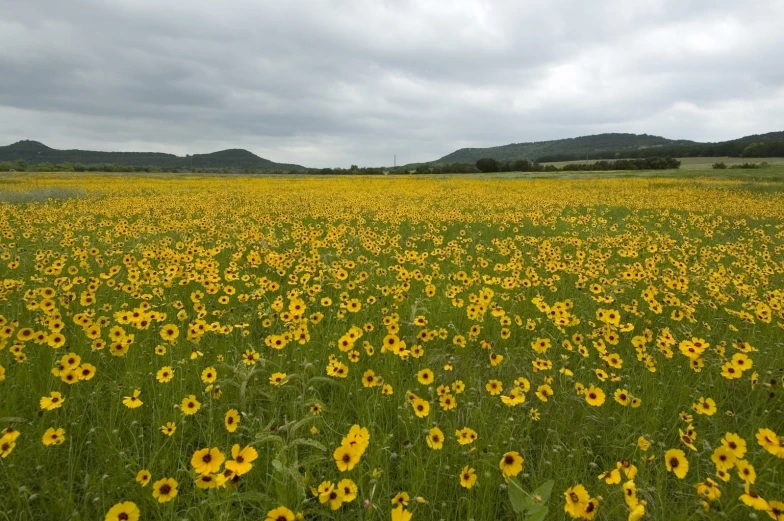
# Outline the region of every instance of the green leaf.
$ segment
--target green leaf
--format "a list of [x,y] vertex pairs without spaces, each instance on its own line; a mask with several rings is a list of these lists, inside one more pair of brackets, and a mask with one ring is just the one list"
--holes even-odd
[[234,492],[231,497],[221,502],[224,503],[232,503],[239,499],[240,500],[244,500],[256,502],[273,502],[275,501],[266,494],[256,491],[250,491],[246,492]]
[[307,424],[313,421],[319,417],[311,415],[305,417],[294,423],[287,429],[293,436],[298,429]]
[[524,514],[527,509],[528,498],[519,481],[516,477],[507,477],[507,486],[510,499],[514,511],[519,514]]
[[313,447],[323,452],[327,452],[327,448],[322,444],[312,439],[299,438],[290,442],[286,448],[290,448],[296,446],[308,446]]
[[17,417],[2,417],[4,418],[0,418],[0,423],[6,423],[4,422],[12,423],[16,423],[25,422],[26,420],[25,418]]
[[537,497],[537,496],[541,498],[541,504],[546,504],[548,501],[551,494],[554,483],[554,480],[548,480],[534,490],[531,494],[533,497]]
[[280,436],[274,435],[265,435],[261,433],[258,433],[254,442],[253,441],[253,445],[259,445],[270,442],[274,442],[277,446],[281,448],[285,446],[285,442]]
[[540,504],[533,510],[529,510],[525,517],[525,521],[544,521],[545,518],[549,510],[547,506]]

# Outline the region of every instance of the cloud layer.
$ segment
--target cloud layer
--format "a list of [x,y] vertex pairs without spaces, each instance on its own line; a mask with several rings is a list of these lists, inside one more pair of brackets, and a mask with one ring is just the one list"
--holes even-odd
[[217,3],[211,0],[71,0],[63,2],[0,1],[0,145],[28,137],[58,148],[165,151],[183,155],[235,147],[248,149],[268,159],[311,166],[390,165],[396,153],[398,164],[435,159],[456,149],[620,131],[710,141],[784,129],[784,69],[778,65],[783,41],[784,0],[712,1],[691,0],[553,0],[546,2],[523,0],[234,0]]

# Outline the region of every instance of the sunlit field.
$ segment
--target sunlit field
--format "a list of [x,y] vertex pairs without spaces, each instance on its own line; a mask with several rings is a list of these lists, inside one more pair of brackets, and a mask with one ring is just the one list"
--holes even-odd
[[779,182],[672,178],[594,178],[584,175],[566,179],[137,177],[16,174],[0,181],[0,520],[464,520],[784,520],[784,186]]

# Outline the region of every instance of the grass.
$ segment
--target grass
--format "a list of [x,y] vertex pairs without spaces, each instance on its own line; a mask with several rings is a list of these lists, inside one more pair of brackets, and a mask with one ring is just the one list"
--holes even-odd
[[0,203],[16,204],[31,203],[42,203],[51,200],[64,200],[74,198],[83,197],[87,194],[83,190],[73,189],[66,189],[55,187],[48,187],[46,188],[18,189],[12,190],[0,190]]
[[[783,501],[784,453],[772,454],[756,441],[762,427],[784,436],[782,405],[784,366],[784,240],[781,183],[696,170],[694,179],[658,173],[561,174],[544,179],[507,173],[494,177],[283,178],[63,175],[29,175],[6,191],[0,206],[0,426],[20,433],[0,464],[0,519],[103,519],[115,504],[132,500],[144,520],[265,519],[269,510],[282,505],[311,519],[388,521],[396,493],[408,492],[413,519],[518,520],[499,463],[506,452],[516,451],[526,460],[516,479],[527,492],[553,479],[547,519],[565,520],[564,491],[581,483],[599,502],[596,520],[626,519],[630,512],[621,485],[632,478],[650,520],[746,519],[755,511],[743,503],[744,485],[735,468],[725,483],[711,458],[727,433],[737,433],[749,446],[743,458],[757,470],[751,489],[769,502]],[[230,461],[232,445],[251,446],[259,453],[248,472],[212,490],[203,490],[191,459],[199,448],[218,448]],[[355,468],[341,473],[332,455],[354,424],[368,429],[370,440]],[[357,497],[333,510],[312,494],[311,487],[346,479],[357,485]],[[96,368],[94,377],[71,384],[52,372],[71,352]],[[666,470],[663,454],[672,448],[684,450],[690,467],[683,480]],[[163,477],[177,480],[178,496],[164,504],[152,497],[153,483]],[[518,387],[526,399],[511,408],[486,388],[489,380],[501,381],[504,395]],[[596,477],[626,459],[638,469],[612,485]],[[704,509],[696,485],[714,479],[723,493]],[[739,379],[727,379],[727,369],[744,353],[754,364]],[[406,394],[410,391],[430,403],[429,416],[417,418]],[[607,398],[600,406],[589,405],[580,385],[602,388]],[[42,410],[38,401],[54,390],[66,399],[61,408]],[[64,443],[45,447],[41,438],[50,427],[65,429]],[[431,450],[425,439],[435,425],[446,435],[443,450]],[[711,344],[693,363],[683,352],[697,338]],[[714,399],[718,410],[709,417],[691,408],[701,397]],[[467,490],[458,477],[465,466],[476,469],[477,483]],[[465,426],[477,432],[476,442],[458,444],[455,431]],[[440,406],[439,386],[446,386],[457,407],[447,411]],[[230,408],[240,412],[239,428],[230,433],[223,422]],[[183,414],[182,401],[193,394],[202,406],[194,415]],[[639,407],[624,406],[613,398],[618,389],[640,400]],[[331,358],[348,368],[346,378],[327,374]],[[362,384],[369,370],[393,392]],[[696,432],[693,451],[679,437],[691,424]],[[159,382],[156,375],[166,365],[175,371],[170,383]],[[122,402],[136,390],[143,405],[130,409]],[[153,475],[146,487],[134,481],[141,469]],[[38,199],[11,200],[11,193],[38,193]],[[431,369],[435,381],[421,384],[418,372]],[[532,348],[540,338],[551,342],[545,353]],[[285,372],[284,385],[272,385],[271,375]],[[172,437],[160,431],[168,421],[177,425]],[[358,329],[362,333],[341,349],[341,341]],[[172,324],[180,332],[175,339],[164,334]],[[645,452],[638,444],[641,436],[652,444]],[[536,395],[547,384],[551,396]],[[248,351],[259,359],[246,365]]]

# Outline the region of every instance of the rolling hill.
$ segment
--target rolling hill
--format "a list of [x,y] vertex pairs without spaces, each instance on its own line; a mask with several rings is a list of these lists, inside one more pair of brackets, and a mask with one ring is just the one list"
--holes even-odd
[[757,143],[767,143],[767,147],[757,147],[758,152],[763,153],[757,157],[771,157],[781,155],[778,151],[780,144],[784,145],[784,132],[773,132],[748,136],[733,140],[715,143],[703,143],[685,140],[675,140],[644,134],[602,134],[565,139],[547,141],[511,144],[502,146],[483,148],[463,148],[432,162],[432,164],[455,163],[472,163],[482,158],[491,158],[501,161],[527,160],[544,162],[586,159],[587,160],[650,157],[655,156],[688,157],[706,156],[710,157],[723,156],[741,156],[748,147]]
[[469,163],[485,157],[489,157],[501,161],[525,159],[533,161],[543,156],[566,153],[571,154],[590,153],[602,150],[630,150],[667,145],[676,145],[691,144],[695,142],[684,140],[672,140],[657,136],[642,134],[607,133],[573,138],[537,142],[519,143],[487,148],[466,148],[458,150],[435,161],[437,163]]
[[300,165],[276,163],[258,156],[244,149],[230,149],[207,154],[199,154],[183,157],[172,154],[152,152],[109,152],[78,150],[60,150],[51,148],[37,141],[24,140],[7,146],[0,146],[0,162],[22,160],[31,165],[39,165],[43,163],[59,164],[66,163],[79,163],[83,165],[112,164],[134,167],[157,167],[165,169],[184,169],[246,171],[303,171],[308,169]]

